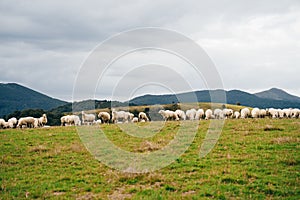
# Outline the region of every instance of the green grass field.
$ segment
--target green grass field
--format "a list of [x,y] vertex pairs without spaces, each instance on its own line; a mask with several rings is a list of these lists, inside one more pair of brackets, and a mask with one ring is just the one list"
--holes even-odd
[[[34,129],[24,129],[0,130],[0,155],[1,160],[0,173],[0,199],[23,199],[28,198],[49,199],[169,199],[300,199],[300,119],[284,119],[280,120],[264,119],[246,119],[244,120],[227,120],[220,138],[212,151],[205,158],[199,158],[199,150],[209,126],[209,121],[201,121],[197,134],[192,144],[184,154],[170,165],[155,172],[138,174],[124,173],[110,168],[99,162],[86,150],[79,137],[75,127],[57,127]],[[174,138],[179,122],[168,122],[158,134],[148,138],[135,138],[123,133],[118,125],[101,125],[107,136],[114,144],[127,151],[138,152],[156,151],[164,146]],[[129,123],[127,129],[131,128]]]

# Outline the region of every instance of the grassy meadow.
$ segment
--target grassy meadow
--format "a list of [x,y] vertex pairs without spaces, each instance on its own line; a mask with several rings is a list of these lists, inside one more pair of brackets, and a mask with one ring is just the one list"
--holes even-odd
[[[216,145],[210,153],[204,158],[199,158],[199,151],[209,126],[209,121],[202,120],[193,142],[186,152],[167,167],[150,173],[126,173],[107,167],[92,156],[82,143],[75,127],[55,127],[32,129],[10,129],[0,130],[0,199],[88,199],[300,199],[300,119],[250,119],[238,120],[230,119],[225,122],[222,133]],[[150,137],[133,137],[124,133],[118,125],[100,125],[107,137],[117,146],[127,151],[142,153],[155,151],[162,148],[174,138],[180,122],[167,122],[163,128],[158,130],[158,133]],[[129,130],[133,125],[125,124]],[[149,124],[137,124],[141,127]]]

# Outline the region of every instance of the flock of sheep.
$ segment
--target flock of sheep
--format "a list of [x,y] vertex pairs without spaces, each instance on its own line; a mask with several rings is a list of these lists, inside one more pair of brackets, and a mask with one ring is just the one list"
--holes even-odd
[[43,114],[40,118],[28,117],[23,117],[18,120],[14,117],[9,119],[7,122],[3,119],[0,119],[0,128],[21,128],[25,127],[32,128],[43,127],[48,122],[46,114]]
[[134,114],[124,111],[119,111],[113,110],[111,115],[107,112],[99,112],[98,116],[98,120],[96,120],[96,116],[93,114],[88,114],[83,111],[82,111],[81,115],[82,121],[81,121],[79,116],[75,115],[69,115],[61,117],[61,125],[64,126],[77,125],[75,126],[83,125],[87,125],[104,123],[108,123],[113,122],[111,123],[116,123],[123,122],[121,123],[136,122],[144,122],[149,121],[149,119],[146,114],[147,113],[141,112],[139,113],[138,117],[134,117]]
[[[172,120],[177,121],[182,120],[221,119],[236,118],[234,119],[242,118],[240,119],[249,118],[261,118],[270,117],[274,119],[277,118],[300,118],[300,109],[291,109],[293,108],[285,109],[277,109],[271,108],[265,109],[253,108],[250,112],[250,108],[244,108],[239,111],[235,111],[232,109],[224,108],[226,109],[213,109],[215,110],[207,109],[205,112],[204,109],[190,109],[185,112],[182,110],[170,111],[172,110],[160,110],[158,113],[162,116],[163,120],[168,121]],[[132,113],[125,111],[117,111],[113,109],[111,115],[107,112],[98,112],[98,120],[96,120],[96,116],[93,114],[87,114],[83,110],[81,114],[81,118],[77,115],[67,115],[60,118],[61,126],[68,126],[75,125],[75,126],[96,124],[105,123],[126,123],[131,122],[133,123],[150,121],[146,113],[145,112],[141,112],[136,116]],[[27,117],[23,117],[18,120],[14,117],[10,119],[6,122],[4,119],[0,119],[0,128],[21,128],[25,127],[32,128],[43,127],[47,122],[47,117],[44,113],[41,118]]]
[[[253,108],[250,112],[250,108],[244,108],[239,111],[235,111],[232,109],[215,109],[214,110],[208,109],[205,112],[204,109],[190,109],[185,112],[182,110],[170,111],[172,110],[160,110],[158,113],[162,116],[163,120],[168,121],[175,120],[173,121],[186,120],[216,119],[241,118],[241,119],[248,118],[261,118],[270,117],[274,119],[277,118],[300,118],[300,109],[277,109],[271,108],[265,109]],[[82,110],[82,122],[79,116],[75,115],[68,115],[61,118],[61,126],[70,125],[87,125],[105,123],[126,123],[130,122],[134,123],[139,122],[145,122],[150,121],[146,113],[141,111],[135,118],[134,114],[126,111],[119,111],[113,110],[111,115],[107,112],[98,112],[98,120],[96,120],[96,116],[93,114],[87,114]]]

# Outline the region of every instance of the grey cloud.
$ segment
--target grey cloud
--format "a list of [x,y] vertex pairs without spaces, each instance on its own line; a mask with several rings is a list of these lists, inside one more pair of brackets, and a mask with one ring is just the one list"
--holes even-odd
[[[238,1],[234,0],[212,1],[169,1],[100,1],[96,0],[88,1],[60,1],[56,0],[36,1],[30,1],[2,0],[0,4],[0,64],[0,81],[11,82],[19,82],[55,97],[71,100],[73,83],[80,66],[93,48],[102,41],[113,35],[125,30],[140,27],[150,26],[166,28],[177,31],[186,35],[203,47],[215,63],[227,89],[237,88],[249,91],[255,91],[277,86],[300,95],[300,91],[295,83],[298,79],[300,60],[299,54],[300,50],[300,2],[296,0],[280,1]],[[197,87],[197,77],[193,77],[195,89],[204,89],[203,79]],[[133,59],[123,60],[125,66],[135,63]],[[111,71],[116,78],[122,73],[116,69],[115,73]],[[130,45],[130,40],[129,42],[121,45]],[[175,64],[169,61],[169,65]],[[119,43],[114,48],[118,48]]]

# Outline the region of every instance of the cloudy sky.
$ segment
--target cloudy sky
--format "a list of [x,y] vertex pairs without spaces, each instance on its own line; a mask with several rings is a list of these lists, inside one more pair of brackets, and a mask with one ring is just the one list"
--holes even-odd
[[[70,101],[78,73],[97,45],[121,32],[142,27],[156,27],[174,31],[188,37],[200,46],[206,53],[214,64],[221,78],[225,89],[239,89],[250,92],[256,92],[274,87],[281,88],[293,94],[300,96],[299,78],[300,70],[300,1],[279,0],[249,1],[228,0],[212,1],[180,1],[172,0],[152,1],[148,0],[108,1],[95,0],[89,1],[28,0],[24,1],[14,0],[0,0],[0,82],[16,82],[56,98]],[[204,77],[197,78],[191,67],[180,59],[165,52],[151,51],[147,50],[132,53],[119,59],[111,65],[102,78],[98,77],[98,81],[94,92],[95,97],[102,99],[112,97],[108,90],[118,91],[116,97],[121,100],[145,93],[166,93],[186,91],[189,87],[182,87],[184,80],[191,79],[188,85],[195,90],[209,88]],[[160,84],[159,80],[167,81]],[[158,78],[152,80],[149,76]]]

